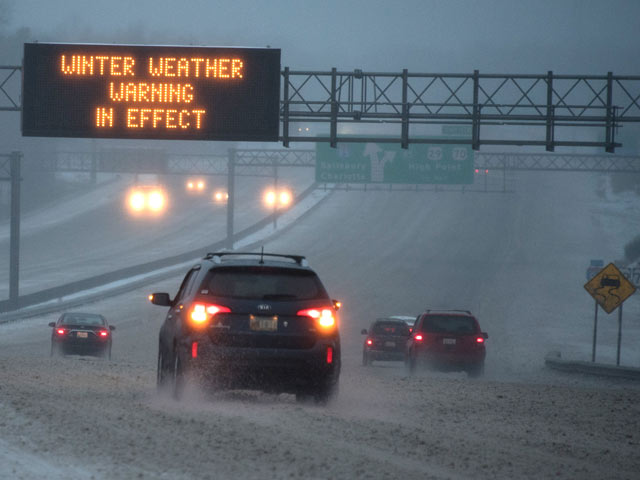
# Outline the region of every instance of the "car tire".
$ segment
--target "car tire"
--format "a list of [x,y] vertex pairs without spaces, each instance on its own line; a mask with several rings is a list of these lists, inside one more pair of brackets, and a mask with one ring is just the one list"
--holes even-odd
[[417,369],[417,362],[415,357],[416,356],[411,353],[410,353],[406,361],[406,366],[409,373],[411,375],[415,374]]
[[362,364],[366,367],[371,365],[372,361],[369,354],[368,354],[365,349],[363,352]]
[[484,362],[482,362],[470,367],[467,371],[467,373],[470,378],[478,378],[483,376],[484,374]]
[[100,351],[99,357],[103,359],[104,360],[110,360],[111,358],[111,356],[110,347],[104,347],[102,351],[101,353]]
[[167,390],[171,382],[171,376],[173,372],[169,370],[169,369],[166,363],[167,360],[162,347],[159,346],[158,356],[157,371],[157,389],[159,393],[165,393]]
[[186,376],[180,356],[178,352],[174,352],[173,377],[173,398],[179,402],[182,398],[184,393],[186,381]]
[[313,397],[308,391],[299,391],[295,393],[296,402],[299,403],[306,404],[304,403],[309,403],[312,401]]
[[317,387],[313,393],[313,399],[316,405],[324,406],[334,401],[337,397],[339,388],[337,383],[332,383],[326,382]]
[[60,356],[60,354],[58,346],[56,345],[52,342],[51,346],[50,355],[52,357],[57,356],[55,357]]

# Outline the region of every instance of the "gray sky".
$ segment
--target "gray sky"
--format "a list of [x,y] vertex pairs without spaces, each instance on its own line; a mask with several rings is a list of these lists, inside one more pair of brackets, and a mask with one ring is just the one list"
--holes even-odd
[[640,74],[640,0],[345,0],[299,1],[283,0],[188,0],[167,2],[159,0],[111,0],[107,2],[87,0],[14,0],[9,28],[28,27],[38,41],[55,41],[160,44],[175,43],[229,46],[270,46],[282,48],[282,65],[297,69],[327,70],[332,67],[347,70],[361,68],[370,71],[397,71],[403,68],[416,72],[467,72],[477,69],[489,73],[537,73],[553,70],[559,73],[595,74],[611,70],[618,74]]

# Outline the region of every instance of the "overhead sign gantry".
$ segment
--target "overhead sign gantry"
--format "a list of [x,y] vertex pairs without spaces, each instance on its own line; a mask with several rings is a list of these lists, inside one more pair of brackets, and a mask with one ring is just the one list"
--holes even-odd
[[144,139],[218,140],[251,141],[277,141],[279,131],[280,49],[78,44],[44,43],[27,43],[24,49],[22,132],[26,136]]

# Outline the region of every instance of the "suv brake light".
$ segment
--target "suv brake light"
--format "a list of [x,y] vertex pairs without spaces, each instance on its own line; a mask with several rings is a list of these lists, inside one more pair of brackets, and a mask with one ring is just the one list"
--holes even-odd
[[57,329],[56,328],[56,333],[59,335],[65,335],[67,333],[65,329],[61,328]]
[[191,321],[197,325],[201,325],[207,322],[214,316],[219,313],[230,313],[231,311],[228,307],[219,305],[211,304],[195,303],[193,307],[189,316]]
[[414,336],[414,340],[418,341],[420,341],[418,342],[423,341],[424,338],[422,334],[419,333]]
[[480,344],[484,343],[484,338],[482,337],[477,337],[476,339],[476,343]]
[[102,337],[107,337],[109,333],[108,330],[100,330],[99,332],[99,336]]
[[332,364],[333,362],[333,348],[332,346],[328,346],[326,352],[326,363],[328,364]]
[[333,313],[333,309],[329,308],[312,308],[298,311],[297,314],[299,316],[307,316],[312,318],[317,321],[320,326],[327,329],[335,326],[336,322]]

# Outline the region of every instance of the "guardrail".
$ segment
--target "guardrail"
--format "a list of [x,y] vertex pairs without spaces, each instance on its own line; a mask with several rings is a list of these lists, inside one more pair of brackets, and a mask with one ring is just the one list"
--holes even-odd
[[640,380],[640,368],[625,366],[618,366],[592,362],[568,360],[563,359],[560,352],[555,351],[547,354],[545,358],[545,365],[550,368],[565,372],[594,375],[629,379],[634,380]]

